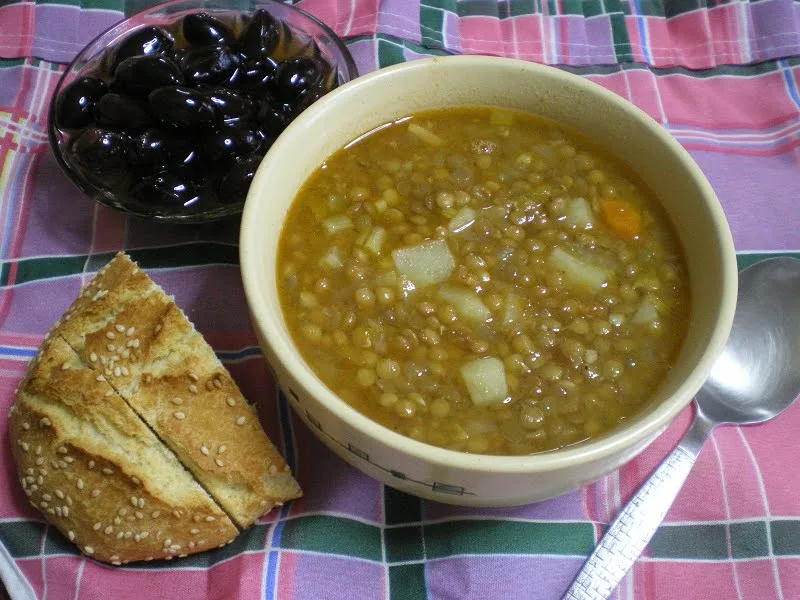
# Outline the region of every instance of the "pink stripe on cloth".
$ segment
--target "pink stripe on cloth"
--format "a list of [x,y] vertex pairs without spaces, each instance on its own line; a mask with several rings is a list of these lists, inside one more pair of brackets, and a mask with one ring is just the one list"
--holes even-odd
[[[297,6],[312,14],[325,23],[341,36],[373,35],[377,30],[378,18],[381,0],[303,0]],[[402,33],[398,31],[395,35]]]
[[82,570],[79,563],[74,556],[56,556],[49,557],[43,561],[43,567],[49,582],[59,583],[48,585],[46,599],[51,600],[73,600],[84,597],[80,594],[82,579]]
[[[261,591],[264,554],[260,553],[250,553],[239,555],[207,569],[170,569],[170,563],[163,563],[162,569],[143,570],[110,567],[85,559],[80,585],[79,600],[123,600],[130,599],[165,600],[205,598],[216,599],[261,600]],[[74,557],[63,566],[59,574],[52,573],[52,581],[70,580],[75,573],[82,558]]]
[[[737,596],[733,575],[732,564],[724,562],[720,563],[703,561],[695,562],[678,561],[672,562],[650,560],[646,561],[640,560],[635,565],[632,573],[634,594],[632,599],[626,594],[620,596],[632,600],[660,600],[669,599],[692,600],[708,600],[712,598],[735,600]],[[761,600],[771,600],[773,596],[756,595],[743,597]],[[758,577],[759,583],[763,582],[763,577]],[[623,589],[627,582],[622,582]]]

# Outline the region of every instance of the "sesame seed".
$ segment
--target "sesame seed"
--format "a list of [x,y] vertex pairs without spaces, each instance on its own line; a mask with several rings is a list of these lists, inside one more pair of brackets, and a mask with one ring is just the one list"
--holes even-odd
[[124,535],[124,532],[121,531],[116,534],[116,539],[122,539]]
[[139,534],[135,534],[137,535],[134,535],[134,541],[138,543],[140,540],[141,539]]
[[104,533],[107,535],[110,535],[113,531],[113,527],[110,525],[104,529]]
[[44,481],[44,477],[41,475],[40,474],[37,478],[37,483],[40,485],[42,485]]
[[216,457],[215,462],[218,467],[222,467],[224,466],[224,462],[219,458],[217,458]]
[[135,511],[134,516],[135,514],[136,519],[142,520],[144,518],[144,514],[143,513],[139,511]]
[[270,465],[268,471],[270,475],[275,475],[277,472],[277,467],[274,465]]
[[174,397],[173,399],[172,397],[172,402],[177,405],[181,405],[183,403],[183,399],[179,397]]
[[19,441],[19,444],[25,453],[26,452],[29,450],[29,444],[23,441]]
[[121,352],[122,359],[128,359],[130,356],[130,350],[126,349]]
[[123,508],[125,507],[118,509],[118,515],[122,517],[124,517],[127,513],[127,508]]
[[194,394],[196,394],[198,393],[198,389],[196,385],[192,384],[190,384],[189,387],[189,391]]
[[223,386],[221,379],[218,377],[213,380],[214,386],[218,388],[219,389],[221,389]]
[[113,474],[113,470],[107,467],[106,467],[102,469],[102,473],[106,475],[110,475]]
[[25,422],[22,423],[22,428],[25,430],[29,430],[30,426],[29,423]]
[[121,368],[121,372],[123,376],[128,376],[129,374],[129,369],[128,371],[127,367],[124,366],[122,367]]
[[121,370],[122,369],[118,366],[117,365],[114,369],[114,376],[116,377],[120,377],[122,373]]
[[193,382],[197,382],[199,378],[198,377],[197,375],[193,373],[189,373],[188,376]]
[[138,349],[140,345],[140,341],[137,337],[137,339],[132,340],[132,347],[136,349]]
[[196,544],[194,543],[196,542],[190,541],[188,545],[190,549],[191,548],[194,548]]
[[208,522],[213,522],[217,519],[213,516],[208,516],[204,519]]
[[64,499],[65,495],[63,491],[59,489],[56,489],[54,492],[56,496],[60,499]]
[[38,445],[35,451],[35,455],[38,456],[40,456],[42,452],[42,448],[41,445]]
[[173,512],[172,513],[175,518],[181,518],[182,514],[179,510],[173,510]]
[[190,530],[190,534],[192,535],[196,535],[199,534],[199,529],[195,528],[193,528]]
[[55,460],[51,460],[51,463],[50,463],[53,468],[57,470],[59,467],[58,462]]
[[207,380],[205,386],[208,391],[213,391],[214,388],[213,383],[211,380]]
[[83,480],[79,478],[76,483],[76,486],[78,490],[83,490],[84,488],[84,482]]
[[70,510],[68,506],[65,505],[61,507],[62,513],[62,514],[64,517],[68,517],[69,515]]
[[35,484],[33,484],[28,488],[28,492],[32,493],[38,490],[39,486]]
[[65,462],[70,464],[74,462],[74,458],[69,456],[65,456],[64,459]]
[[202,519],[200,515],[196,514],[192,516],[195,523],[199,523]]
[[178,411],[174,413],[174,417],[179,420],[181,420],[185,419],[185,414],[182,412]]
[[75,535],[74,531],[70,530],[69,530],[67,534],[68,537],[70,541],[73,541],[75,537]]
[[67,464],[64,460],[59,460],[57,464],[60,469],[67,469],[68,465]]
[[198,546],[202,546],[205,545],[206,541],[204,540],[199,540],[197,543]]
[[140,485],[141,482],[139,478],[135,476],[132,476],[132,482],[136,485]]
[[35,470],[31,467],[30,467],[26,469],[26,474],[29,475],[33,475],[35,472]]
[[100,359],[100,363],[105,366],[108,362],[108,360],[105,356],[101,356]]
[[92,352],[89,357],[91,363],[92,362],[96,362],[98,358],[96,353],[94,352]]
[[61,365],[61,369],[64,370],[68,370],[69,368],[69,364],[66,362],[65,362]]
[[151,513],[151,517],[155,519],[159,517],[161,513],[161,511],[160,510],[156,510]]
[[107,338],[112,340],[115,339],[115,335],[113,332],[109,331],[105,333]]
[[116,350],[116,346],[113,344],[108,344],[107,346],[107,350],[110,352],[115,352]]
[[141,540],[142,539],[144,539],[148,537],[149,535],[149,531],[144,531],[140,533]]
[[120,517],[116,516],[113,520],[113,524],[118,526],[119,525],[120,525],[122,521]]
[[267,500],[261,500],[260,502],[260,506],[262,507],[266,507],[268,504]]
[[99,530],[102,526],[103,525],[99,522],[95,522],[93,526],[93,530],[95,531]]
[[218,454],[222,454],[226,452],[227,449],[225,445],[220,445],[218,449]]
[[126,336],[130,337],[132,335],[135,333],[135,328],[132,326],[126,330]]
[[90,494],[92,498],[95,498],[99,496],[100,494],[100,490],[98,489],[94,489]]
[[227,404],[232,407],[236,405],[236,401],[234,398],[230,397],[228,397],[227,400]]
[[40,421],[40,426],[43,427],[48,427],[52,425],[52,423],[50,419],[46,417],[43,417]]
[[126,332],[125,331],[125,326],[120,324],[116,324],[115,327],[116,331],[120,333]]
[[133,495],[130,499],[130,502],[134,508],[138,506],[138,499],[134,496]]
[[164,548],[165,547],[169,547],[172,544],[172,540],[170,538],[166,538],[163,543]]
[[60,517],[62,516],[62,510],[60,506],[56,506],[58,507],[55,507],[55,514]]
[[73,505],[73,501],[71,496],[67,495],[66,498],[67,504],[71,506]]
[[114,391],[110,389],[106,391],[104,395],[105,397],[109,397],[113,395],[114,393]]
[[43,500],[48,501],[48,502],[52,500],[52,496],[48,493],[46,493],[42,495]]
[[159,322],[154,329],[155,334],[156,333],[158,333],[161,331],[162,327],[162,326]]
[[130,531],[126,531],[124,535],[124,539],[130,539],[133,535],[134,534]]
[[179,551],[181,548],[181,546],[177,544],[172,544],[170,547],[170,551],[175,552]]
[[35,463],[38,466],[42,466],[40,465],[44,464],[45,460],[44,458],[40,456],[41,457],[36,458]]
[[244,425],[246,421],[246,417],[242,416],[241,416],[236,419],[236,424],[242,426],[240,425]]
[[204,455],[208,456],[209,454],[210,453],[208,448],[204,445],[203,444],[200,448],[201,453]]
[[106,381],[106,377],[105,376],[101,374],[96,377],[96,379],[98,382],[102,382]]
[[93,547],[89,546],[85,546],[84,549],[85,552],[90,555],[94,553],[94,551]]

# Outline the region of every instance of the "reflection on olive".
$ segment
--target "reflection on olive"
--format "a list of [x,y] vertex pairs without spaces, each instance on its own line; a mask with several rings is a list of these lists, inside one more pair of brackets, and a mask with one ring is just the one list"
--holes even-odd
[[88,128],[76,138],[72,145],[72,154],[77,162],[86,169],[91,171],[100,172],[122,170],[126,165],[126,159],[129,140],[125,135],[116,132],[95,128]]
[[180,205],[187,208],[196,205],[200,198],[200,192],[197,186],[184,172],[165,172],[144,177],[131,188],[131,195],[142,203],[171,206]]
[[173,36],[168,32],[162,28],[151,26],[147,26],[126,37],[117,48],[114,56],[114,60],[112,72],[123,60],[134,56],[157,55],[165,53],[172,49],[174,42]]
[[241,58],[228,47],[219,47],[188,53],[182,63],[182,69],[187,82],[194,85],[231,83],[236,81]]
[[179,85],[183,83],[183,77],[179,68],[175,63],[163,56],[136,56],[123,60],[116,69],[113,88],[120,93],[142,96],[159,87]]
[[158,88],[148,95],[148,105],[151,114],[164,124],[173,126],[178,128],[193,129],[209,127],[218,120],[214,106],[201,92],[185,87],[171,86]]
[[319,60],[304,56],[300,56],[288,59],[280,64],[276,72],[273,82],[273,92],[278,99],[284,102],[290,103],[299,99],[301,95],[322,84],[324,76],[324,70]]
[[106,85],[99,79],[92,77],[81,77],[73,82],[62,91],[56,102],[56,123],[60,127],[69,129],[83,127],[91,123],[94,104],[106,91]]
[[200,88],[200,90],[205,96],[215,107],[218,115],[226,122],[231,122],[251,119],[254,115],[254,105],[252,100],[241,92],[221,87]]
[[223,126],[207,135],[203,141],[202,151],[207,161],[213,164],[230,164],[238,158],[249,156],[261,147],[263,141],[255,128],[239,124],[233,124]]
[[268,58],[276,48],[280,37],[280,33],[277,21],[266,10],[260,9],[254,13],[241,33],[239,41],[239,48],[242,53],[252,59]]
[[128,153],[128,163],[135,167],[158,167],[166,169],[182,166],[193,151],[191,139],[158,129],[153,128],[147,130],[142,133],[131,138]]
[[197,13],[187,15],[183,18],[182,27],[182,32],[184,37],[189,44],[195,47],[214,46],[219,46],[233,42],[234,36],[230,28],[220,20],[206,13]]

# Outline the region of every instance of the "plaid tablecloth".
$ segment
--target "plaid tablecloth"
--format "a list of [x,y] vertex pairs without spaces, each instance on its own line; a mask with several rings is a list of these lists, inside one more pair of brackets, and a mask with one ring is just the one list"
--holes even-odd
[[[168,563],[109,568],[82,557],[28,506],[16,481],[6,438],[5,418],[0,418],[0,539],[40,599],[196,599],[366,600],[559,599],[608,521],[684,431],[691,417],[688,411],[641,457],[593,485],[551,501],[513,509],[464,509],[418,500],[383,486],[352,469],[325,449],[292,414],[270,381],[248,319],[238,271],[235,227],[176,228],[130,220],[89,202],[61,173],[45,141],[46,111],[53,88],[66,63],[91,38],[123,17],[148,5],[146,0],[0,0],[0,413],[9,410],[14,389],[43,335],[94,272],[118,249],[127,249],[159,284],[175,296],[220,355],[250,398],[260,402],[269,430],[300,479],[307,496],[268,516],[224,549]],[[730,219],[741,267],[772,254],[800,253],[800,4],[787,0],[726,2],[721,0],[306,0],[298,3],[344,35],[362,73],[424,55],[464,52],[498,54],[558,65],[609,88],[647,111],[685,145],[710,179]],[[718,430],[705,448],[673,510],[614,598],[650,600],[800,599],[800,405],[760,428]],[[13,597],[22,597],[22,586],[5,581]]]

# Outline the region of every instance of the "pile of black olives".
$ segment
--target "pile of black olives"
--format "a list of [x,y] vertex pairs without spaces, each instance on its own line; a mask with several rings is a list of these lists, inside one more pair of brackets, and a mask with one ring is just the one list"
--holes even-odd
[[336,85],[336,75],[313,41],[303,44],[293,37],[288,27],[261,9],[245,20],[201,13],[190,14],[170,25],[161,27],[147,26],[138,30],[107,51],[91,74],[78,78],[62,90],[55,103],[55,125],[66,137],[65,159],[94,185],[114,193],[121,205],[151,214],[191,214],[242,203],[259,162],[277,136],[306,107]]

